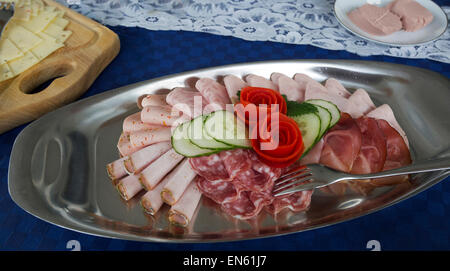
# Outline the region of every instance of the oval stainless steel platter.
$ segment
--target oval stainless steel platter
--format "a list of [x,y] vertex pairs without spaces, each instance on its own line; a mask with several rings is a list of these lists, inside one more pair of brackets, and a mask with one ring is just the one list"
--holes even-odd
[[122,127],[122,122],[125,117],[137,111],[136,101],[139,96],[149,93],[165,93],[178,86],[191,85],[200,77],[211,77],[220,80],[225,74],[244,76],[251,73],[267,77],[273,72],[280,72],[290,76],[299,72],[304,73],[319,81],[332,77],[337,78],[351,91],[360,88],[367,89],[377,106],[386,102],[392,107],[399,122],[409,138],[413,160],[431,159],[450,155],[450,110],[448,106],[450,99],[450,80],[437,73],[414,67],[379,62],[312,60],[289,60],[230,65],[187,72],[142,82],[105,92],[73,103],[48,114],[27,126],[16,138],[10,160],[8,180],[9,193],[16,204],[31,214],[43,220],[68,229],[99,236],[144,241],[179,242],[206,242],[240,240],[282,235],[330,225],[365,215],[389,206],[418,193],[449,176],[450,170],[416,175],[409,182],[393,186],[378,188],[366,195],[349,193],[342,196],[337,196],[314,191],[310,209],[305,212],[296,213],[286,210],[275,217],[263,212],[256,218],[248,221],[236,220],[222,213],[212,201],[203,197],[188,228],[179,228],[167,224],[167,205],[154,217],[144,214],[137,200],[123,202],[108,177],[105,168],[106,164],[118,158],[116,146]]

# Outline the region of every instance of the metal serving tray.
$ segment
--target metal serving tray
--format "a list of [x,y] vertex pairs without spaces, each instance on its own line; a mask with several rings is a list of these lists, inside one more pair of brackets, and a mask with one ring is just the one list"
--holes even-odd
[[206,242],[251,239],[293,233],[334,224],[365,215],[392,205],[424,190],[450,175],[450,171],[445,171],[415,175],[410,182],[394,186],[378,188],[366,196],[349,193],[343,196],[335,196],[318,191],[314,192],[310,209],[305,212],[296,213],[286,210],[275,217],[263,211],[257,218],[247,221],[236,220],[222,213],[212,201],[203,197],[190,226],[184,229],[168,225],[166,205],[155,217],[145,215],[137,200],[123,202],[108,177],[105,168],[106,164],[118,158],[116,144],[122,128],[122,122],[125,117],[137,111],[136,101],[139,96],[149,93],[164,93],[177,86],[190,85],[199,77],[211,77],[220,79],[227,74],[242,76],[251,73],[267,77],[273,72],[280,72],[290,76],[298,72],[305,73],[319,81],[332,77],[336,78],[352,91],[358,88],[366,88],[377,105],[387,103],[392,107],[397,118],[409,138],[413,160],[431,159],[450,155],[450,80],[437,73],[413,67],[386,63],[357,61],[301,60],[289,60],[230,65],[197,70],[146,81],[123,87],[81,100],[54,111],[33,122],[20,133],[14,144],[10,160],[8,181],[10,197],[24,210],[43,220],[65,228],[94,235],[132,240],[172,242]]

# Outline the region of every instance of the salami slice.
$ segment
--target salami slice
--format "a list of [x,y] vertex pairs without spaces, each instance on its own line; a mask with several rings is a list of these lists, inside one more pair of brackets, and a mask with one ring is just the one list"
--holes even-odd
[[215,202],[219,204],[235,201],[237,199],[239,191],[233,183],[228,181],[223,180],[219,180],[209,181],[204,178],[197,178],[197,185],[200,191],[206,196],[211,199]]
[[224,164],[219,154],[212,154],[212,155],[193,158],[189,158],[189,162],[196,173],[201,176],[210,181],[217,180],[222,180],[229,179],[229,176]]
[[275,198],[272,203],[266,207],[267,211],[273,214],[276,214],[283,210],[287,208],[291,210],[296,212],[303,211],[309,208],[313,191],[301,191],[285,196],[286,197]]

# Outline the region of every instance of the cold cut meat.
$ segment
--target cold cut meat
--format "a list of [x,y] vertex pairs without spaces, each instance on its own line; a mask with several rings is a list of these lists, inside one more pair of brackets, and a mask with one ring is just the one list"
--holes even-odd
[[128,173],[138,173],[147,166],[170,149],[171,149],[171,145],[170,140],[166,142],[162,142],[151,145],[131,154],[128,158],[124,160],[125,167]]
[[286,95],[286,96],[288,100],[301,102],[304,101],[305,95],[305,88],[302,87],[298,82],[291,78],[285,75],[279,75],[278,78],[277,82],[279,87],[279,90],[282,95]]
[[201,192],[196,185],[195,182],[191,182],[179,200],[173,205],[169,211],[169,221],[173,224],[185,227],[189,224],[200,201],[202,195]]
[[247,86],[248,86],[242,79],[236,76],[232,75],[228,75],[224,77],[223,81],[229,97],[232,103],[234,104],[238,102],[239,101],[238,92],[243,88]]
[[201,78],[196,82],[195,86],[209,104],[208,107],[210,112],[221,109],[226,109],[226,105],[232,103],[228,95],[226,88],[222,85],[214,80],[209,78]]
[[201,176],[210,181],[215,180],[228,180],[229,176],[222,159],[219,154],[211,154],[213,155],[190,158],[189,161],[193,169]]
[[250,74],[245,77],[245,79],[248,85],[255,87],[259,87],[266,88],[274,90],[278,90],[278,86],[271,81],[261,76]]
[[173,126],[176,122],[179,117],[182,116],[182,112],[174,109],[170,106],[152,106],[150,105],[143,108],[141,112],[141,120],[145,123],[164,126]]
[[348,113],[354,118],[358,118],[362,116],[375,109],[376,108],[374,104],[368,94],[365,90],[360,88],[355,91],[348,99],[349,103],[347,109],[344,111]]
[[169,105],[166,102],[166,95],[164,94],[147,94],[138,98],[138,99],[137,103],[139,108],[141,109],[147,106],[165,106]]
[[172,128],[168,127],[159,126],[154,128],[150,128],[143,130],[131,132],[129,133],[129,137],[130,143],[133,148],[142,148],[156,143],[163,142],[171,140],[171,129]]
[[325,81],[325,88],[331,93],[341,96],[345,98],[349,98],[351,95],[351,94],[339,81],[334,78],[330,78]]
[[108,175],[112,181],[119,179],[127,175],[126,168],[125,170],[124,160],[128,159],[128,157],[127,156],[119,159],[108,164],[107,165],[107,171]]
[[169,104],[174,108],[182,112],[189,117],[194,118],[203,114],[203,109],[207,103],[201,94],[201,93],[192,89],[186,88],[177,87],[172,90],[167,96],[166,100],[168,104]]
[[142,171],[139,177],[140,183],[144,186],[146,190],[152,190],[180,161],[185,158],[177,153],[176,153],[174,149],[171,149],[158,158]]
[[193,170],[188,160],[184,160],[168,175],[165,177],[170,179],[163,189],[161,193],[161,198],[162,196],[163,201],[170,205],[175,204],[179,199],[185,190],[197,174]]
[[162,126],[156,125],[148,124],[141,121],[141,112],[137,112],[137,113],[131,115],[126,118],[123,122],[123,131],[128,133],[138,131],[157,128]]
[[295,212],[305,211],[309,208],[313,191],[301,191],[292,194],[276,198],[273,201],[270,205],[266,206],[266,208],[271,214],[276,214],[283,210],[287,208]]
[[142,197],[140,201],[141,204],[145,212],[152,215],[156,214],[161,207],[164,203],[161,196],[161,193],[163,189],[170,179],[168,178],[164,178],[161,182],[156,185],[152,190],[148,190]]

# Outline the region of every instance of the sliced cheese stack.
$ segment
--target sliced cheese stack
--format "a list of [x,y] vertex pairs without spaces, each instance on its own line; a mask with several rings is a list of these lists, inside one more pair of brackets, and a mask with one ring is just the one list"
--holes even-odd
[[40,0],[20,0],[12,1],[8,1],[16,3],[14,16],[13,16],[2,34],[0,42],[0,82],[16,76],[39,62],[58,49],[64,46],[64,42],[69,38],[72,32],[65,29],[69,22],[68,20],[63,18],[64,12],[56,9],[55,7],[47,6]]

